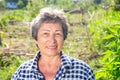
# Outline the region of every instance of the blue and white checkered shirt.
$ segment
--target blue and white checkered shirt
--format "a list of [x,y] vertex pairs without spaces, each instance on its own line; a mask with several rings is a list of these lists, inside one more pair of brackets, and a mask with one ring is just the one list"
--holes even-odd
[[[93,71],[91,69],[87,64],[80,60],[75,59],[71,57],[64,55],[66,54],[61,53],[61,66],[58,71],[54,79],[55,80],[95,80],[94,77]],[[13,75],[11,79],[12,80],[45,80],[43,75],[42,74],[38,69],[37,64],[37,62],[40,56],[40,52],[38,52],[36,56],[33,59],[26,62],[21,65],[18,69]]]

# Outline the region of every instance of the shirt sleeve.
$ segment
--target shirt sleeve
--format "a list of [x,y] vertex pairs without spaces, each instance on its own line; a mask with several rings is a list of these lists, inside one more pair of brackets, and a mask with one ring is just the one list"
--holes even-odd
[[88,73],[88,80],[95,80],[95,79],[94,75],[93,70],[90,69]]
[[20,77],[21,67],[19,67],[15,73],[14,72],[11,78],[11,80],[16,80]]

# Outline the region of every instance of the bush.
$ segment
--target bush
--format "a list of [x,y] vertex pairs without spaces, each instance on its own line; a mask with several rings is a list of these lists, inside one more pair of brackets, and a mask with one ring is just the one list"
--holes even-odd
[[3,53],[5,54],[1,53],[0,54],[0,72],[1,76],[0,74],[0,80],[11,80],[11,75],[12,77],[13,72],[15,72],[15,71],[21,63],[22,61],[23,60],[19,57],[18,56],[7,53],[8,54]]
[[0,10],[2,10],[6,8],[6,5],[4,0],[0,0]]
[[[108,23],[107,24],[103,24],[107,26],[103,28],[104,34],[101,38],[100,41],[101,39],[102,48],[101,48],[103,52],[102,51],[102,55],[105,55],[101,58],[99,58],[100,63],[101,67],[97,70],[96,75],[96,79],[99,80],[120,80],[120,53],[119,55],[120,51],[120,25],[119,23],[120,17],[118,13],[119,12],[111,11],[107,16]],[[96,42],[98,42],[97,40]]]
[[116,9],[114,10],[120,11],[120,0],[114,0],[115,4],[114,8]]
[[19,0],[17,4],[17,8],[19,8],[19,9],[24,7],[24,4],[22,0]]
[[96,4],[100,4],[101,2],[101,0],[94,0],[95,5]]
[[17,69],[20,65],[20,64],[29,59],[30,58],[26,58],[26,56],[18,56],[14,54],[10,53],[0,53],[0,80],[11,80],[11,77],[12,75]]

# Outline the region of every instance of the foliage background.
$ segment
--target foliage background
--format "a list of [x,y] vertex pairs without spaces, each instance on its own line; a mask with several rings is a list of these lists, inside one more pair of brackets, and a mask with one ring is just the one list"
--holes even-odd
[[[120,28],[120,13],[119,9],[117,5],[120,4],[119,0],[82,0],[76,3],[75,3],[71,0],[57,0],[56,2],[53,0],[49,0],[49,2],[44,2],[41,0],[30,0],[26,6],[21,2],[24,0],[17,0],[18,2],[18,6],[22,9],[11,10],[7,10],[5,7],[5,1],[3,0],[4,1],[0,1],[0,10],[1,8],[0,15],[0,66],[0,80],[10,80],[11,76],[16,70],[20,64],[27,60],[31,59],[36,52],[37,50],[36,46],[33,41],[31,37],[29,37],[30,31],[29,33],[29,28],[30,22],[38,13],[40,8],[47,7],[57,7],[67,11],[72,11],[78,9],[82,7],[84,11],[83,15],[79,13],[73,14],[68,13],[70,12],[66,12],[66,15],[70,24],[71,24],[69,28],[69,34],[67,39],[64,44],[63,51],[68,55],[76,58],[81,59],[88,63],[94,71],[96,80],[120,80]],[[25,7],[21,7],[22,4]],[[99,2],[94,2],[97,1]]]

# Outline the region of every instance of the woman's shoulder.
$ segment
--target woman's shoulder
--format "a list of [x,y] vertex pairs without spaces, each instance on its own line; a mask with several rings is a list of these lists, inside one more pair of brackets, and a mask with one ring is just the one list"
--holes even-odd
[[73,70],[77,70],[78,72],[81,71],[79,72],[83,71],[83,73],[87,73],[90,77],[91,74],[93,77],[93,71],[91,67],[90,68],[89,64],[82,60],[71,57],[70,56],[71,65]]
[[94,80],[94,74],[92,68],[84,61],[70,56],[66,55],[64,55],[64,60],[62,61],[66,61],[67,65],[68,63],[67,70],[69,71],[69,75],[71,72],[71,75],[75,76],[78,75],[76,76],[81,76],[85,78],[90,80]]
[[33,61],[31,58],[30,60],[23,62],[19,67],[19,68],[23,68],[26,69],[30,67],[31,65],[32,67]]
[[84,61],[77,58],[75,58],[71,56],[65,55],[67,54],[62,54],[63,61],[68,63],[72,65],[71,66],[75,67],[73,66],[75,66],[87,68],[90,68],[90,66]]
[[18,68],[16,72],[20,72],[24,70],[27,70],[31,68],[33,63],[33,62],[32,58],[31,60],[26,61],[21,64]]
[[69,60],[72,66],[75,67],[82,68],[90,70],[92,68],[88,65],[89,64],[84,61],[73,57],[68,56],[69,58]]
[[18,77],[20,77],[20,75],[28,73],[28,71],[30,71],[32,67],[33,62],[32,58],[31,60],[29,60],[25,62],[22,63],[18,68],[14,74],[13,72],[12,79],[13,80]]

